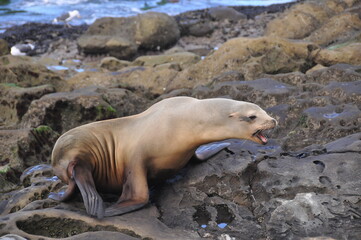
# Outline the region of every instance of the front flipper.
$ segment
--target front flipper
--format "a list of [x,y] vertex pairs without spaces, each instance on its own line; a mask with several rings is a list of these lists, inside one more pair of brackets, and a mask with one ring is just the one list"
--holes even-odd
[[149,191],[147,181],[146,172],[142,169],[136,169],[132,171],[128,171],[125,183],[123,187],[122,194],[117,203],[109,207],[105,211],[105,216],[114,216],[119,215],[133,211],[143,207],[148,203],[149,195]]
[[222,150],[231,145],[231,143],[223,142],[213,142],[215,143],[206,144],[199,147],[198,148],[195,153],[195,156],[200,160],[205,160],[211,157]]
[[70,199],[75,191],[75,187],[76,185],[74,180],[72,179],[71,179],[68,184],[67,190],[56,193],[51,192],[48,197],[49,198],[58,201],[66,201]]
[[104,216],[104,205],[103,201],[101,197],[96,190],[96,189],[91,171],[87,168],[79,165],[78,164],[74,167],[73,172],[73,178],[80,191],[83,198],[83,200],[87,213],[92,216],[96,216],[97,218],[102,219]]

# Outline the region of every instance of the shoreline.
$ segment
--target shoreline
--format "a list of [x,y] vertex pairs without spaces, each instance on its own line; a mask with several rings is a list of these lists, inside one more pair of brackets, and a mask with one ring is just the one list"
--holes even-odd
[[[36,55],[41,55],[47,52],[51,43],[63,39],[75,40],[87,30],[90,25],[85,24],[72,26],[68,28],[61,24],[40,23],[34,22],[29,22],[24,24],[10,27],[4,33],[0,33],[0,39],[4,39],[11,46],[22,42],[29,39],[33,41],[37,47]],[[274,4],[267,6],[231,6],[229,7],[247,16],[247,19],[254,19],[257,15],[271,13],[280,13],[298,2],[290,2],[292,3]],[[209,15],[207,13],[210,8],[205,8],[205,9],[186,12],[173,16],[179,25],[181,21],[203,21],[203,19],[209,19]],[[148,54],[145,52],[138,55]],[[157,52],[153,53],[157,55]]]

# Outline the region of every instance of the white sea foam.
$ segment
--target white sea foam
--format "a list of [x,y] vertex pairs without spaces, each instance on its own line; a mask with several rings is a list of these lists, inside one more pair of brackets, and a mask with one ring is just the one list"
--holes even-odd
[[[231,6],[250,5],[254,6],[256,5],[263,6],[278,3],[292,2],[292,0],[205,0],[180,0],[175,3],[159,4],[160,0],[99,0],[13,0],[8,4],[3,6],[4,8],[0,10],[1,19],[0,26],[0,30],[16,24],[22,24],[28,22],[37,22],[50,23],[55,18],[66,12],[73,10],[79,10],[82,19],[75,19],[70,24],[77,25],[85,23],[89,24],[93,23],[96,19],[103,17],[125,17],[149,11],[153,11],[164,12],[170,15],[175,15],[182,12],[213,7],[222,5]],[[16,11],[9,14],[9,11]]]

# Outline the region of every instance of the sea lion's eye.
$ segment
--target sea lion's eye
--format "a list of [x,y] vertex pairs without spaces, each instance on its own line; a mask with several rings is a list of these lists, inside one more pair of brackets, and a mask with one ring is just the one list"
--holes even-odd
[[253,120],[257,118],[255,115],[252,115],[248,117],[250,118],[248,119]]

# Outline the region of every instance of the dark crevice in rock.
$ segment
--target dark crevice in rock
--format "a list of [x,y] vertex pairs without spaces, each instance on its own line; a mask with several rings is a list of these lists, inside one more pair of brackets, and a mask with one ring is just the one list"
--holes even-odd
[[80,220],[71,219],[67,218],[60,220],[54,217],[43,217],[39,215],[36,215],[32,217],[25,220],[20,220],[16,222],[17,227],[21,230],[30,234],[37,235],[54,238],[64,238],[77,235],[86,232],[106,231],[119,232],[127,235],[133,237],[141,239],[141,236],[130,230],[124,229],[119,229],[113,226],[107,226],[97,225],[93,226],[87,223]]
[[218,204],[220,205],[216,205],[215,207],[217,211],[217,215],[216,220],[217,224],[225,223],[227,224],[231,223],[234,219],[235,217],[233,213],[226,204]]
[[256,162],[251,163],[245,170],[242,176],[243,180],[244,178],[246,183],[247,182],[249,187],[248,198],[248,199],[252,204],[250,205],[250,209],[253,215],[254,216],[255,216],[254,211],[256,203],[256,199],[254,195],[253,194],[253,183],[258,171],[257,164],[258,166],[259,160],[258,162],[254,161]]
[[212,219],[211,214],[207,211],[206,206],[204,203],[203,205],[195,206],[196,211],[193,215],[193,220],[198,223],[199,226],[203,225],[207,225],[209,221],[213,220]]

